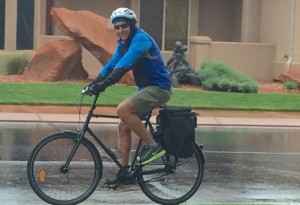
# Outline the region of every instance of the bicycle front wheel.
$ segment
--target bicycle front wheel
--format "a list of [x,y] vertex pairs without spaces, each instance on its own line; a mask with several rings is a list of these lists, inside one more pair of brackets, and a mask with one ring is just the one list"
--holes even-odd
[[77,140],[78,136],[76,133],[70,132],[59,132],[48,136],[40,141],[34,148],[29,157],[27,165],[27,176],[30,184],[35,193],[44,201],[51,204],[59,204],[63,205],[80,203],[91,195],[96,188],[102,176],[102,165],[99,153],[93,144],[85,138],[82,139],[76,152],[70,163],[69,167],[65,167],[66,161]]
[[153,201],[157,203],[164,204],[179,204],[184,202],[194,195],[198,189],[202,181],[204,169],[204,159],[201,150],[195,144],[194,152],[193,156],[189,158],[177,158],[171,155],[166,155],[142,167],[140,173],[138,177],[138,181],[141,188],[144,193]]

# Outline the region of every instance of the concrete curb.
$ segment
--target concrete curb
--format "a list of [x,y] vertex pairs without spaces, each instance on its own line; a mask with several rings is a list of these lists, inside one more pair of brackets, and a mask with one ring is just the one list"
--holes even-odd
[[[204,117],[198,116],[198,126],[261,126],[284,127],[300,127],[300,119],[295,118],[293,119],[269,118],[251,118],[229,117]],[[81,122],[85,120],[85,115],[71,114],[61,114],[29,113],[20,113],[0,112],[0,122],[36,122],[40,123],[44,122],[51,123],[74,123]],[[118,123],[119,121],[118,119],[104,118],[95,118],[90,122],[95,123],[104,123],[109,124]],[[152,116],[151,120],[154,124],[156,121],[156,116]]]

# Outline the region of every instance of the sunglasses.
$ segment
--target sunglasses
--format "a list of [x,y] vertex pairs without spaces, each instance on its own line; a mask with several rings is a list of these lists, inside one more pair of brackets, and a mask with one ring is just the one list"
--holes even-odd
[[119,30],[120,28],[124,28],[123,29],[128,27],[130,25],[126,23],[127,24],[115,25],[114,28],[115,30]]

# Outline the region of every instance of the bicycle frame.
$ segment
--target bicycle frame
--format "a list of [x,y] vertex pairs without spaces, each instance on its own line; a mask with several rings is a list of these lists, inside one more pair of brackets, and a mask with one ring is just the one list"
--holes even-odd
[[[69,165],[73,158],[80,144],[81,140],[87,132],[92,136],[92,137],[110,157],[120,169],[124,167],[123,166],[118,160],[116,156],[97,136],[89,127],[90,122],[93,117],[98,118],[100,117],[105,118],[112,118],[119,119],[119,117],[115,115],[110,115],[94,114],[94,109],[95,111],[97,101],[99,97],[99,94],[95,94],[94,97],[93,101],[89,109],[88,114],[82,128],[78,133],[78,137],[74,146],[64,166],[62,166],[62,170],[68,170]],[[137,146],[135,153],[130,166],[130,170],[133,170],[133,167],[136,162],[138,155],[139,151],[141,148],[142,144],[142,140],[140,139]],[[141,119],[146,122],[145,123],[145,128],[149,127],[150,131],[153,135],[154,129],[150,121],[150,119],[152,111],[146,116]]]
[[[38,143],[30,154],[27,165],[27,177],[32,188],[37,195],[47,203],[56,204],[76,204],[81,202],[88,198],[95,190],[99,182],[102,178],[103,170],[103,160],[97,148],[94,144],[99,144],[104,151],[113,161],[120,170],[117,175],[118,179],[117,182],[110,185],[108,181],[103,184],[103,188],[116,189],[120,184],[129,185],[134,185],[138,183],[141,189],[152,201],[162,204],[179,204],[192,197],[199,187],[202,181],[205,161],[200,146],[195,143],[193,156],[191,158],[179,158],[169,153],[167,153],[150,163],[144,164],[138,162],[139,155],[143,152],[143,144],[140,138],[130,166],[122,166],[114,152],[102,142],[101,138],[96,135],[89,126],[92,118],[119,118],[115,115],[110,115],[94,114],[99,94],[93,96],[93,100],[91,104],[85,120],[81,128],[77,132],[67,131],[58,132],[47,136]],[[149,128],[154,138],[159,144],[162,138],[160,129],[154,129],[150,121],[151,111],[148,115],[141,118],[146,129]],[[81,150],[81,146],[83,146],[83,152],[90,154],[82,159],[83,163],[79,166],[72,166],[74,160],[78,161],[76,153]],[[76,191],[78,183],[77,176],[87,183]],[[93,163],[94,167],[85,179],[86,170],[90,170],[91,166],[86,166],[86,162]],[[183,184],[182,177],[188,177],[183,188],[178,188]],[[193,174],[187,176],[187,170],[190,170]],[[44,181],[47,172],[47,182]],[[63,156],[67,153],[66,160]],[[70,196],[62,198],[66,194]],[[91,135],[92,141],[88,140]],[[45,172],[41,176],[41,171]],[[88,137],[84,136],[88,133]],[[52,152],[55,156],[51,156]],[[46,158],[49,154],[49,159]]]

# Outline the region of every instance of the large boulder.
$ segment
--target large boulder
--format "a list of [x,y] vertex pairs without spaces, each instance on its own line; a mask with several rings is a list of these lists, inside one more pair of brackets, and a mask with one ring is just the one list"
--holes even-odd
[[75,41],[83,46],[88,50],[104,65],[108,62],[115,50],[116,46],[116,42],[118,39],[113,29],[109,28],[109,20],[101,16],[95,14],[89,11],[75,11],[69,10],[65,8],[54,8],[54,6],[51,10],[51,15],[53,20],[60,29],[69,36]]
[[82,63],[82,50],[80,45],[72,40],[51,40],[46,43],[41,47],[37,51],[35,55],[25,70],[23,76],[30,79],[37,79],[41,81],[50,81],[73,80],[85,79],[88,77],[88,73],[84,69]]
[[[51,15],[53,20],[56,24],[64,33],[72,38],[76,42],[83,46],[97,58],[102,65],[105,65],[112,56],[116,48],[116,43],[118,39],[113,29],[109,27],[111,25],[110,20],[106,18],[95,14],[89,11],[75,11],[69,10],[65,8],[54,8],[54,6],[51,10]],[[133,78],[132,73],[128,72],[119,82],[129,85],[135,85]]]

